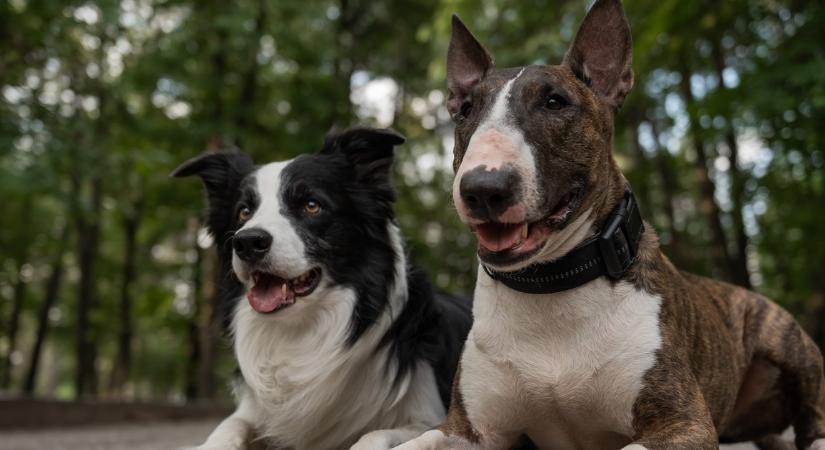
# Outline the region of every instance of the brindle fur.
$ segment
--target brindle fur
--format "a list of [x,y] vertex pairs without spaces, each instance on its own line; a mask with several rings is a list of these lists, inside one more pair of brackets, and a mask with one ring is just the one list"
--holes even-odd
[[[647,223],[637,259],[623,279],[663,299],[660,317],[662,345],[656,356],[656,364],[644,375],[644,385],[633,407],[634,442],[650,450],[718,449],[718,443],[754,440],[765,449],[785,449],[785,444],[774,435],[794,425],[797,449],[807,449],[814,440],[825,437],[825,388],[821,353],[788,312],[764,297],[734,286],[680,271],[660,252],[658,237]],[[622,197],[625,181],[612,155],[613,117],[632,85],[629,29],[620,0],[598,0],[585,20],[570,51],[561,66],[528,66],[513,91],[513,115],[535,114],[534,102],[544,99],[549,91],[563,93],[575,107],[540,121],[528,120],[520,123],[528,143],[547,152],[535,162],[554,175],[543,187],[548,206],[555,204],[570,184],[580,183],[584,190],[576,213],[592,209],[597,224],[602,222]],[[456,122],[454,169],[459,167],[472,135],[502,85],[523,68],[496,69],[490,56],[456,17],[448,55],[449,109]],[[460,373],[454,379],[453,399],[446,422],[438,429],[448,435],[460,436],[476,444],[482,437],[469,421],[459,389]],[[593,30],[621,37],[608,42],[593,38]],[[584,69],[588,57],[598,67],[606,70]],[[611,58],[625,65],[609,64]]]
[[651,450],[717,448],[717,441],[730,442],[758,440],[794,425],[797,449],[806,449],[815,439],[825,437],[825,399],[823,395],[823,366],[821,352],[788,312],[764,297],[735,286],[680,271],[661,253],[655,234],[648,225],[640,247],[639,259],[624,278],[638,287],[662,297],[661,328],[663,344],[657,356],[657,364],[645,375],[645,385],[634,407],[634,427],[637,431],[636,442]]

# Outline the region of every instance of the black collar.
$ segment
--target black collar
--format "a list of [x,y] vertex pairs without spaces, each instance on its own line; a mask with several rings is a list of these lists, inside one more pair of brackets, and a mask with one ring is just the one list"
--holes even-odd
[[607,276],[615,280],[623,276],[637,258],[638,246],[644,226],[633,192],[628,187],[623,199],[608,218],[602,231],[557,260],[550,262],[533,265],[515,272],[496,272],[482,264],[484,269],[490,277],[517,291],[532,294],[543,294],[559,292],[575,288],[602,276]]

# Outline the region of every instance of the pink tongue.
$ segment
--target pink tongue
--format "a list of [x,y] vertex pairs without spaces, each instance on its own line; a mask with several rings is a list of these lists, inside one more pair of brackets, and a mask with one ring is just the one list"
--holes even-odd
[[485,224],[479,225],[476,229],[476,234],[480,245],[489,251],[496,252],[509,249],[514,247],[522,242],[522,229],[528,225],[523,224]]
[[285,296],[282,288],[284,281],[280,280],[272,280],[260,279],[257,284],[248,291],[247,298],[252,308],[256,311],[262,313],[268,313],[275,310],[294,296],[292,290],[288,288]]

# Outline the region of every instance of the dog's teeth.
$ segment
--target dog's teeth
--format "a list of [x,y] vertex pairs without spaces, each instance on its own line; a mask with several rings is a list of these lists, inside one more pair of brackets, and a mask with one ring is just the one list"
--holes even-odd
[[282,293],[285,297],[287,294],[287,289],[288,291],[287,283],[283,283],[285,284],[282,284]]
[[526,224],[522,226],[521,231],[521,238],[522,240],[527,238],[528,237],[529,229],[527,224]]

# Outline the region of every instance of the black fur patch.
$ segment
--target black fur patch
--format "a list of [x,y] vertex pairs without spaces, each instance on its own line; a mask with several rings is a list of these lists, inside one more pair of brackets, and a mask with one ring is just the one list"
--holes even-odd
[[[350,286],[356,290],[358,298],[353,314],[349,342],[353,343],[376,321],[388,303],[388,293],[396,277],[395,262],[398,256],[394,252],[387,227],[393,219],[393,207],[394,193],[390,184],[390,170],[393,154],[393,146],[404,141],[394,134],[373,136],[371,130],[355,129],[338,135],[331,136],[320,153],[298,157],[282,171],[281,198],[285,213],[304,242],[308,258],[321,265],[325,273],[337,284]],[[321,207],[320,213],[313,215],[303,214],[302,207],[309,198],[317,201]]]
[[388,345],[397,362],[399,375],[407,373],[418,362],[422,360],[429,362],[434,370],[440,395],[445,407],[449,406],[453,379],[466,337],[472,323],[471,307],[468,299],[449,295],[433,291],[424,273],[411,265],[408,269],[408,298],[403,311],[397,318],[382,340],[382,345]]
[[170,174],[175,177],[199,176],[203,182],[209,206],[206,223],[208,229],[214,238],[218,252],[219,267],[218,304],[224,327],[228,326],[236,299],[244,294],[243,286],[235,275],[231,265],[232,257],[231,237],[240,226],[238,222],[238,205],[243,195],[247,202],[258,203],[253,189],[249,189],[249,176],[255,169],[252,159],[246,154],[236,150],[202,154],[182,164]]

